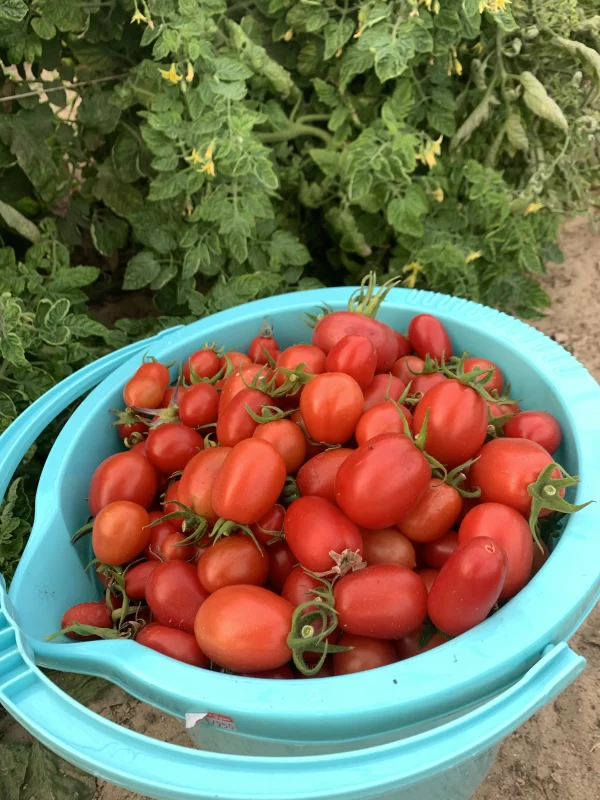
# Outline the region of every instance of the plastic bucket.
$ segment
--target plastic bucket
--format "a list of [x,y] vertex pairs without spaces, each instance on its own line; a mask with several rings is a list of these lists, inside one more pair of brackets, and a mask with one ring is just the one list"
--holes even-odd
[[[93,575],[83,569],[90,559],[89,540],[71,547],[69,535],[87,519],[86,493],[94,467],[119,446],[107,409],[120,405],[122,388],[145,351],[166,362],[179,361],[209,339],[233,348],[247,344],[267,316],[282,346],[311,338],[299,315],[326,301],[336,310],[346,306],[351,289],[343,288],[281,296],[238,307],[108,356],[70,377],[30,407],[2,436],[0,451],[0,489],[4,490],[23,453],[43,428],[69,403],[98,383],[63,428],[48,459],[38,486],[35,525],[8,596],[0,590],[0,701],[34,735],[65,758],[96,775],[151,797],[283,800],[329,798],[401,798],[405,800],[466,800],[484,779],[502,739],[570,683],[585,665],[564,643],[593,607],[600,593],[599,507],[592,505],[570,519],[551,559],[529,585],[497,614],[467,634],[415,659],[357,675],[308,681],[264,681],[200,671],[128,641],[45,643],[44,636],[57,629],[65,608],[100,594]],[[594,460],[600,449],[600,430],[594,421],[600,407],[600,388],[582,366],[565,350],[535,330],[506,315],[463,300],[417,291],[393,290],[379,317],[402,331],[416,312],[432,311],[447,325],[456,353],[466,349],[494,360],[512,383],[513,395],[556,414],[565,436],[558,460],[582,478],[574,500],[595,498],[599,475]],[[202,751],[171,746],[113,725],[72,701],[38,671],[38,665],[103,676],[150,704],[180,718],[195,713],[199,721],[191,731]]]

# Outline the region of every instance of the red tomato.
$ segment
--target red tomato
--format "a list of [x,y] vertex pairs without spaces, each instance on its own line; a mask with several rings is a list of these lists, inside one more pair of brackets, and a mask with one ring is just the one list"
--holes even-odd
[[134,375],[125,385],[123,395],[126,406],[130,407],[154,409],[158,407],[169,384],[170,380],[169,372],[166,366],[157,362],[150,361],[142,364],[136,371]]
[[150,575],[158,565],[157,560],[142,562],[128,569],[125,574],[125,591],[130,600],[136,600],[140,601],[145,600],[145,591],[147,581]]
[[408,428],[412,433],[413,421],[411,412],[391,399],[374,405],[362,415],[356,427],[355,435],[356,441],[360,445],[380,434],[404,434],[404,426],[402,416],[407,420]]
[[[213,490],[216,479],[224,463],[232,449],[227,447],[210,447],[197,454],[186,466],[177,487],[177,500],[200,516],[204,517],[209,523],[215,523],[219,517],[213,506]],[[167,513],[167,505],[164,512]]]
[[521,408],[517,403],[513,402],[502,404],[499,407],[502,415],[509,415],[509,414],[513,415],[521,412]]
[[397,360],[403,356],[408,356],[412,354],[413,350],[412,346],[408,340],[406,336],[399,332],[394,331],[398,345]]
[[313,495],[322,497],[335,504],[335,479],[340,466],[353,451],[349,448],[332,448],[319,453],[308,460],[299,470],[296,479],[300,494],[304,496]]
[[[285,582],[281,591],[281,596],[296,607],[311,600],[316,596],[312,593],[314,589],[323,587],[323,583],[306,572],[302,565],[298,565],[293,567]],[[307,607],[307,612],[313,610],[316,606]]]
[[199,646],[213,662],[226,669],[247,673],[260,672],[281,667],[291,659],[291,651],[287,644],[294,607],[284,599],[262,587],[241,585],[225,587],[216,591],[201,606],[195,620],[195,633]]
[[410,395],[414,396],[423,395],[431,388],[436,385],[444,382],[449,379],[443,374],[434,372],[413,377],[410,390]]
[[347,374],[354,378],[363,390],[373,382],[377,360],[377,355],[371,340],[365,337],[356,335],[348,335],[339,340],[332,348],[327,356],[325,369],[329,372],[339,372]]
[[182,386],[175,386],[167,389],[162,398],[158,408],[161,409],[165,409],[171,406],[178,405],[188,391],[188,387]]
[[494,369],[494,371],[491,377],[482,384],[488,392],[496,391],[500,395],[504,387],[504,377],[501,371],[495,363],[483,358],[474,357],[465,359],[464,364],[464,369],[465,373],[472,371],[475,367],[479,367],[484,370]]
[[306,430],[311,439],[316,442],[326,442],[330,444],[342,444],[351,438],[362,413],[364,400],[362,390],[353,378],[343,373],[325,373],[314,378],[304,388],[300,401],[300,410]]
[[270,584],[280,593],[287,579],[293,568],[297,565],[298,561],[285,541],[281,541],[269,546],[269,572],[268,579]]
[[151,530],[147,527],[149,520],[148,512],[141,506],[129,501],[116,501],[104,507],[95,518],[92,533],[92,546],[95,557],[101,562],[111,565],[121,565],[133,559],[143,551],[148,542]]
[[400,379],[405,385],[414,380],[417,375],[421,374],[425,365],[425,361],[417,356],[407,355],[399,358],[393,365],[391,369],[391,374]]
[[418,570],[418,574],[420,575],[424,582],[428,592],[432,589],[431,588],[439,573],[438,569],[425,568],[425,569]]
[[215,542],[213,546],[208,548],[198,563],[198,577],[202,585],[208,592],[212,593],[226,586],[246,584],[260,586],[264,584],[268,576],[269,558],[262,546],[257,546],[247,535],[233,535]]
[[148,460],[137,452],[130,451],[118,453],[107,458],[97,467],[91,479],[88,501],[91,516],[96,517],[103,507],[118,500],[128,500],[136,503],[146,508],[150,506],[157,492],[157,478],[156,471]]
[[194,632],[194,620],[198,610],[207,598],[209,594],[200,583],[197,576],[197,569],[194,565],[181,561],[169,561],[157,565],[156,569],[151,574],[146,583],[146,599],[155,619],[163,625],[190,633]]
[[252,340],[248,349],[248,356],[254,363],[261,364],[268,364],[267,354],[271,359],[276,360],[276,354],[278,354],[279,347],[277,341],[273,338],[272,334],[268,335],[259,335]]
[[[176,505],[173,501],[179,501],[178,492],[180,482],[180,478],[170,483],[165,493],[163,503],[163,515],[179,512],[181,511],[180,507]],[[169,523],[181,531],[183,519],[173,518],[169,520]]]
[[533,561],[534,543],[528,523],[519,512],[512,508],[498,503],[482,503],[471,510],[465,517],[460,526],[458,539],[460,544],[479,536],[487,536],[499,545],[506,553],[508,566],[503,588],[498,599],[503,602],[511,598],[525,586],[531,573]]
[[452,345],[447,332],[440,320],[430,314],[420,314],[413,318],[409,324],[408,335],[411,344],[418,356],[424,359],[427,354],[432,358],[440,362],[444,359],[448,361],[452,355]]
[[468,512],[477,505],[481,502],[479,497],[471,498],[473,497],[463,497],[462,500],[462,505],[461,510],[455,524],[455,528],[460,524]]
[[420,576],[408,568],[393,564],[377,564],[349,574],[339,580],[334,589],[335,606],[338,614],[339,626],[343,631],[361,636],[368,636],[380,639],[396,639],[404,636],[423,623],[427,612],[427,590]]
[[161,544],[159,552],[160,560],[169,561],[177,560],[186,561],[191,561],[194,557],[196,553],[196,547],[192,544],[182,545],[186,537],[177,530],[167,536]]
[[270,543],[273,539],[283,539],[283,526],[285,514],[285,510],[283,506],[275,503],[258,522],[252,524],[251,529],[256,538],[261,544],[266,545]]
[[424,560],[428,567],[435,569],[440,569],[446,562],[458,546],[458,535],[453,531],[449,531],[432,542],[428,542],[422,549],[421,553]]
[[398,378],[389,373],[381,373],[376,375],[371,383],[363,392],[364,398],[363,412],[367,411],[376,405],[388,400],[398,400],[406,388],[404,383]]
[[423,453],[405,435],[385,434],[373,438],[363,444],[343,462],[338,471],[335,484],[336,501],[347,516],[362,527],[375,529],[387,527],[398,522],[416,503],[429,484],[431,469]]
[[184,377],[187,383],[191,382],[191,367],[198,378],[204,378],[211,379],[218,373],[220,368],[219,357],[213,349],[206,347],[193,353],[187,360],[184,365],[183,370]]
[[[149,427],[145,422],[137,421],[138,422],[122,423],[116,425],[120,438],[124,440],[133,435],[131,434],[138,433],[144,435],[149,431]],[[144,444],[144,441],[139,443]]]
[[153,429],[150,433],[146,442],[146,452],[148,461],[159,471],[168,474],[184,469],[187,464],[204,446],[204,440],[200,434],[184,425],[176,423],[165,423]]
[[427,488],[416,504],[397,524],[397,528],[413,542],[430,542],[437,539],[450,529],[457,519],[462,509],[463,501],[457,490],[453,487],[443,482],[438,478],[432,478]]
[[307,459],[311,459],[316,455],[324,452],[327,446],[324,444],[318,444],[311,441],[308,436],[305,425],[299,410],[294,411],[289,418],[293,422],[298,425],[304,434],[307,440],[306,444],[307,448]]
[[[149,528],[150,534],[147,545],[144,549],[144,554],[147,560],[158,561],[164,560],[164,556],[161,549],[163,543],[171,534],[179,532],[169,519],[162,522]],[[161,511],[151,511],[149,514],[149,524],[155,522],[163,516],[165,512]]]
[[[513,438],[492,439],[479,450],[479,458],[472,466],[470,472],[471,484],[481,488],[480,503],[495,502],[510,506],[527,518],[531,509],[531,496],[526,488],[536,481],[543,469],[553,462],[552,456],[540,445],[527,439]],[[557,468],[552,474],[553,479],[562,476]],[[560,490],[561,496],[565,490]]]
[[351,334],[365,337],[371,340],[377,354],[377,372],[385,372],[389,370],[394,362],[398,357],[398,340],[394,331],[386,324],[353,311],[336,311],[328,314],[318,321],[313,331],[312,343],[328,354],[334,346],[344,337]]
[[394,642],[394,646],[399,659],[404,660],[415,656],[433,649],[447,642],[447,638],[442,633],[437,633],[421,648],[420,642],[423,626],[419,627],[404,637]]
[[330,553],[343,554],[346,550],[362,552],[362,539],[358,527],[334,505],[323,498],[315,496],[306,496],[296,500],[287,508],[284,524],[286,542],[302,566],[314,572],[325,572],[335,565]]
[[253,379],[266,381],[272,373],[269,368],[258,364],[250,364],[243,367],[240,371],[233,374],[224,381],[220,394],[218,414],[221,414],[231,400],[240,392],[248,388],[252,383]]
[[462,384],[457,380],[448,380],[433,387],[425,394],[416,407],[414,415],[414,428],[417,433],[421,430],[427,411],[429,410],[426,442],[425,447],[427,453],[449,467],[455,467],[474,457],[484,442],[487,434],[488,422],[487,404],[483,397],[470,387]]
[[457,636],[467,631],[484,620],[495,605],[502,590],[507,571],[507,557],[502,548],[488,537],[477,537],[460,545],[442,568],[429,594],[428,611],[430,619],[437,628],[448,636]]
[[369,566],[376,564],[395,564],[413,569],[416,567],[416,558],[414,546],[406,537],[395,528],[390,527],[378,530],[361,529],[363,544],[363,557]]
[[[312,345],[304,344],[296,344],[288,348],[281,353],[277,362],[277,368],[282,368],[291,370],[295,370],[301,364],[305,364],[305,373],[315,375],[325,372],[326,357],[325,353],[320,349]],[[279,387],[285,382],[286,378],[285,374],[276,370],[276,382]]]
[[562,440],[562,432],[559,424],[555,417],[544,411],[527,411],[516,414],[504,424],[503,429],[507,438],[522,438],[535,442],[545,449],[548,453],[553,454],[558,448]]
[[338,642],[339,646],[349,647],[353,649],[347,651],[334,653],[333,660],[334,674],[338,676],[361,672],[395,663],[398,659],[394,645],[388,641],[345,633]]
[[[78,604],[68,609],[63,616],[61,622],[61,630],[75,623],[101,628],[112,628],[113,624],[111,613],[104,601],[99,602],[86,602]],[[96,635],[84,636],[73,632],[69,632],[64,635],[70,638],[80,641],[90,641],[98,638]]]
[[[318,673],[311,675],[305,675],[298,671],[295,676],[300,679],[305,679],[326,678],[334,676],[333,663],[333,656],[327,656]],[[305,653],[305,659],[309,664],[308,657],[309,653]]]
[[208,668],[211,662],[201,650],[194,635],[156,623],[149,623],[136,636],[135,640],[138,644],[143,645],[173,659],[201,668]]
[[189,388],[180,400],[178,411],[181,422],[188,427],[197,428],[216,422],[218,414],[219,394],[216,388],[208,383],[198,383]]
[[306,457],[307,444],[305,435],[297,424],[287,419],[281,419],[257,425],[252,437],[268,441],[278,450],[285,462],[287,474],[294,475],[303,464]]
[[231,450],[215,480],[212,495],[213,508],[219,517],[243,524],[251,524],[259,520],[277,500],[284,486],[286,475],[285,462],[277,450],[269,442],[253,438],[242,441]]
[[254,673],[240,673],[242,677],[277,680],[286,680],[293,679],[294,675],[289,665],[285,664],[278,668]]
[[267,394],[255,389],[244,389],[235,395],[235,396],[219,414],[216,431],[217,439],[222,446],[232,447],[243,440],[251,437],[259,425],[247,411],[246,405],[256,414],[260,415],[261,411],[265,406],[272,405],[272,400]]
[[247,354],[236,351],[228,351],[219,359],[219,368],[233,368],[234,371],[238,371],[243,367],[252,363],[252,359]]

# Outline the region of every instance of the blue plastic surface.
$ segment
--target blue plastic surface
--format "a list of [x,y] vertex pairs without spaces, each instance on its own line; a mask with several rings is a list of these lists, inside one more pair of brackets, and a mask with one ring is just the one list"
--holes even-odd
[[[288,774],[287,790],[272,797],[391,797],[390,791],[422,781],[465,761],[454,790],[443,795],[444,800],[467,798],[483,778],[499,740],[569,682],[584,663],[561,643],[575,631],[597,600],[600,592],[599,507],[592,505],[570,519],[552,558],[530,584],[497,614],[467,634],[417,658],[368,673],[314,681],[261,681],[199,671],[130,642],[46,643],[42,637],[58,628],[63,610],[98,591],[93,577],[83,570],[90,557],[89,542],[72,547],[68,538],[87,519],[86,493],[93,470],[118,444],[107,409],[121,404],[122,387],[139,362],[139,355],[114,371],[80,405],[62,431],[48,459],[38,489],[34,530],[10,590],[21,632],[9,655],[3,655],[2,641],[8,641],[0,626],[0,700],[37,735],[76,764],[153,797],[197,797],[201,780],[204,797],[269,797],[263,779]],[[527,398],[528,407],[543,407],[558,417],[565,435],[558,458],[570,472],[582,476],[575,500],[596,498],[600,475],[594,459],[600,450],[600,430],[594,421],[600,409],[600,388],[573,356],[534,329],[506,315],[463,300],[417,291],[393,290],[378,317],[404,331],[411,317],[424,310],[437,314],[448,328],[456,353],[465,349],[496,361],[511,383],[513,396]],[[238,734],[217,732],[201,723],[194,729],[205,748],[271,756],[286,753],[331,753],[291,761],[251,759],[251,768],[240,755],[220,765],[216,755],[181,750],[117,729],[59,695],[59,691],[16,659],[29,646],[38,664],[105,676],[156,707],[182,718],[186,712],[211,712],[232,717]],[[346,306],[351,289],[331,289],[272,298],[232,309],[179,330],[143,348],[164,362],[180,360],[209,339],[233,348],[247,344],[267,316],[282,346],[311,338],[299,315],[327,301],[335,310]],[[8,465],[20,456],[14,441],[25,442],[33,424],[44,427],[56,413],[41,407],[36,414],[14,422],[6,449],[1,438],[0,485],[6,485]],[[111,763],[103,768],[83,735],[95,731],[116,743],[101,750]],[[305,784],[315,766],[311,758],[323,759],[318,770],[333,770],[331,780],[313,790]],[[437,799],[435,783],[397,797]],[[173,759],[168,790],[161,783],[157,764]],[[66,741],[53,714],[67,714],[71,721]],[[377,785],[387,766],[394,777],[386,787]],[[129,754],[126,765],[116,752],[126,743]],[[343,760],[348,778],[333,779]],[[220,781],[210,792],[211,770],[219,773]],[[361,762],[369,774],[359,779],[355,766]],[[44,714],[40,698],[45,697],[53,713]],[[475,759],[471,782],[465,759]],[[18,678],[11,684],[9,665]],[[336,750],[354,750],[348,757]],[[560,678],[552,672],[558,663]]]

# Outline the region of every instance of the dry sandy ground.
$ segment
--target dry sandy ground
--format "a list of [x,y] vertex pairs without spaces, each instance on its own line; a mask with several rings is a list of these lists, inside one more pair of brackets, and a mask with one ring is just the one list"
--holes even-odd
[[[600,607],[598,607],[571,642],[574,649],[589,661],[583,675],[552,704],[541,711],[504,743],[495,766],[473,800],[600,800]],[[566,259],[564,265],[551,267],[545,284],[554,301],[551,312],[538,326],[573,352],[600,381],[600,232],[595,230],[587,219],[578,219],[565,226],[561,237]],[[187,746],[189,740],[180,723],[132,699],[115,687],[91,707],[118,723],[159,739]],[[140,796],[98,780],[96,800],[144,800]],[[27,735],[15,725],[4,737],[14,740]]]

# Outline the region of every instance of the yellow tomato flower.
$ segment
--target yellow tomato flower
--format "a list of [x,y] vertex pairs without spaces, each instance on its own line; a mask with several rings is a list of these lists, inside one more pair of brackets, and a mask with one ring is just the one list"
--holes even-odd
[[409,273],[402,283],[409,288],[414,288],[419,274],[423,270],[423,266],[417,262],[412,262],[403,268],[403,273]]
[[293,36],[293,28],[289,28],[283,36],[284,41],[288,42],[292,40]]
[[186,82],[191,83],[194,77],[194,69],[192,64],[188,62],[186,77]]
[[469,252],[465,259],[466,263],[469,263],[480,258],[483,254],[481,250],[477,251],[473,251]]
[[531,202],[524,211],[524,215],[527,215],[538,212],[539,210],[543,208],[543,203],[535,202]]
[[178,73],[176,65],[173,62],[169,70],[165,70],[159,69],[159,73],[167,80],[174,84],[176,84],[183,80],[183,76]]
[[199,168],[199,172],[204,172],[213,177],[215,176],[215,169],[214,162],[211,160],[205,163]]
[[202,162],[202,157],[198,154],[196,149],[194,147],[191,154],[191,155],[185,158],[185,160],[192,164],[197,164]]
[[432,193],[435,200],[439,203],[443,202],[444,198],[444,190],[439,187]]
[[135,12],[131,18],[130,22],[138,24],[142,22],[148,22],[147,18],[144,16],[136,5]]

